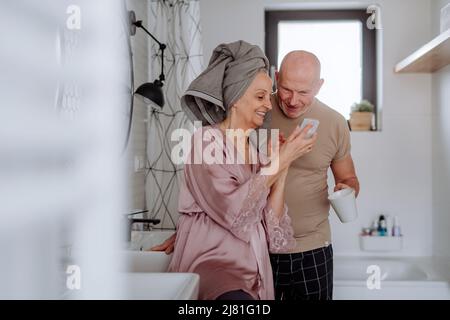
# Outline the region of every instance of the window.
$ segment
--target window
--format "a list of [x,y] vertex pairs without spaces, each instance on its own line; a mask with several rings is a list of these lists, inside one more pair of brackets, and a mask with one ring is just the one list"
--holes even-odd
[[309,10],[305,11],[266,11],[266,53],[272,65],[278,68],[284,56],[292,50],[304,50],[312,52],[318,56],[322,65],[322,76],[325,80],[324,85],[319,93],[318,98],[341,113],[345,118],[349,118],[350,108],[353,103],[366,99],[373,103],[376,107],[377,103],[376,54],[376,29],[370,29],[366,27],[366,23],[370,16],[365,10],[340,10],[326,11],[320,10],[314,11]]

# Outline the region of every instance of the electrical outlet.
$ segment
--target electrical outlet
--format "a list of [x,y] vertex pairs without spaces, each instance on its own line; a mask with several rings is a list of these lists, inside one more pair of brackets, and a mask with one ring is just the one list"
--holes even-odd
[[145,168],[145,160],[144,156],[137,156],[137,154],[134,158],[134,171],[137,172],[142,172]]

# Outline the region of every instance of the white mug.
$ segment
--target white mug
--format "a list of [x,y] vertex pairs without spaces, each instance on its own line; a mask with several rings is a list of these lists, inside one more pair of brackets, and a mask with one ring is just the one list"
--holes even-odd
[[358,217],[358,214],[356,204],[355,190],[351,188],[347,188],[335,192],[328,196],[331,205],[342,223],[345,223],[353,221]]

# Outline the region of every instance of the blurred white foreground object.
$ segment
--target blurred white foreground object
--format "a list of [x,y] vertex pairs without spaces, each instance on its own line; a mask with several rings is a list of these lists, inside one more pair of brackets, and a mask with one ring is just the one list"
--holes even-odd
[[121,261],[118,252],[121,239],[120,218],[125,211],[126,190],[124,157],[120,157],[123,137],[121,111],[129,103],[130,95],[123,88],[128,74],[125,67],[129,64],[126,45],[127,35],[122,22],[126,14],[124,2],[119,0],[44,0],[40,1],[2,1],[0,5],[0,28],[8,31],[3,34],[0,56],[0,192],[0,299],[123,298],[123,279],[119,277]]

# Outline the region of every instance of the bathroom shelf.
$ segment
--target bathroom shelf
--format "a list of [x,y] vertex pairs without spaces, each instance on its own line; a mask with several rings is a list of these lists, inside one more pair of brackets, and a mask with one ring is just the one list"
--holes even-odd
[[366,251],[386,252],[391,251],[400,251],[403,246],[403,236],[397,237],[393,237],[371,236],[360,236],[359,239],[361,251]]
[[432,73],[450,64],[450,29],[441,34],[400,62],[395,67],[395,73]]

